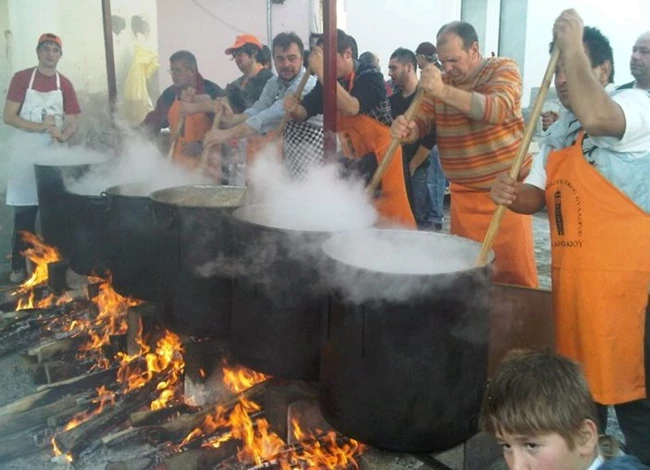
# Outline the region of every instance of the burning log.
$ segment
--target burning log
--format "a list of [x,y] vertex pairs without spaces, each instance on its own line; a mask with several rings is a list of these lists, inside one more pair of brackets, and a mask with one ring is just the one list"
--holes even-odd
[[111,448],[119,446],[125,443],[142,442],[146,441],[150,430],[146,427],[139,427],[137,428],[130,428],[110,434],[101,438],[101,443],[107,448]]
[[48,384],[59,382],[77,376],[80,371],[78,366],[74,363],[63,361],[53,361],[44,364],[43,366]]
[[55,442],[58,448],[62,453],[76,455],[90,445],[94,439],[118,425],[123,423],[134,410],[150,403],[154,396],[158,384],[170,375],[170,371],[164,371],[158,375],[157,379],[152,380],[139,389],[134,391],[127,395],[118,403],[103,410],[103,412],[74,428],[64,432],[55,437]]
[[149,470],[153,466],[155,461],[154,457],[143,457],[123,461],[111,462],[106,465],[105,470]]
[[231,440],[221,444],[218,448],[205,448],[189,450],[170,457],[164,460],[162,467],[167,470],[178,470],[195,469],[200,470],[212,468],[236,454],[241,442],[237,440]]
[[68,338],[57,340],[49,341],[36,347],[32,348],[27,351],[27,355],[30,356],[35,357],[38,363],[42,363],[62,355],[67,352],[76,351],[79,347],[87,338],[82,337],[77,337],[73,338]]
[[37,341],[41,333],[37,322],[32,320],[18,323],[10,332],[2,336],[2,341],[0,341],[0,358],[10,353],[21,350]]
[[148,426],[150,425],[159,424],[165,421],[169,418],[177,414],[183,414],[196,413],[197,409],[186,404],[179,404],[170,407],[154,410],[141,411],[132,413],[129,417],[129,423],[134,427]]

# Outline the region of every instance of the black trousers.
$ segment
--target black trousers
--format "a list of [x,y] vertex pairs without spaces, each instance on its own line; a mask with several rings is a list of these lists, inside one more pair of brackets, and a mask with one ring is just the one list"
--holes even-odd
[[19,232],[24,231],[35,233],[36,218],[38,211],[38,206],[14,206],[14,220],[12,238],[12,246],[11,265],[12,271],[15,271],[26,268],[25,259],[21,253],[30,246],[23,241]]

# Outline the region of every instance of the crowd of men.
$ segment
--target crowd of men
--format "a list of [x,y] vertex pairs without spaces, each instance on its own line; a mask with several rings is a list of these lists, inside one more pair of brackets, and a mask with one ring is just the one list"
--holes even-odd
[[[585,26],[575,10],[566,10],[554,22],[551,47],[559,49],[560,57],[555,73],[555,87],[565,111],[545,118],[546,129],[539,154],[527,158],[517,179],[507,176],[523,138],[522,81],[516,61],[505,57],[483,57],[474,27],[458,20],[441,26],[434,44],[425,41],[413,51],[400,46],[388,59],[390,82],[384,81],[377,56],[369,52],[359,55],[356,40],[341,30],[337,32],[336,69],[337,126],[341,168],[369,181],[394,138],[402,143],[381,182],[375,201],[382,225],[438,230],[442,228],[442,196],[447,179],[451,195],[450,233],[481,242],[498,204],[509,207],[495,241],[494,281],[536,288],[537,278],[531,215],[547,207],[551,231],[552,275],[557,352],[581,363],[598,409],[597,425],[604,431],[607,406],[614,405],[628,450],[646,464],[650,464],[650,329],[646,312],[650,281],[650,32],[642,34],[633,46],[629,68],[635,81],[617,88],[614,84],[614,55],[608,39],[597,28]],[[223,88],[201,76],[193,53],[178,51],[169,58],[173,85],[164,91],[142,125],[153,134],[168,126],[175,144],[173,158],[185,166],[196,167],[198,155],[213,148],[227,160],[238,153],[250,162],[264,145],[281,145],[286,170],[297,179],[332,156],[323,156],[323,42],[315,44],[306,61],[303,41],[294,33],[282,32],[275,37],[269,50],[253,35],[240,35],[224,53],[233,57],[243,76]],[[75,133],[79,108],[72,84],[55,69],[62,53],[61,38],[45,33],[37,43],[38,66],[17,73],[11,83],[4,112],[4,122],[24,133],[64,142]],[[7,204],[15,207],[14,230],[33,230],[37,207],[34,181],[10,177]],[[25,276],[20,242],[15,239],[12,259],[13,281]],[[424,91],[424,99],[411,120],[404,116],[418,88]],[[300,97],[295,93],[305,74],[310,74]],[[277,75],[270,70],[272,58]]]

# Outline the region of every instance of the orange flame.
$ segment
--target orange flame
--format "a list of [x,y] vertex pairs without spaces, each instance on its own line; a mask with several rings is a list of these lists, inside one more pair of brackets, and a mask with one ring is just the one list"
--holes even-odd
[[224,384],[231,392],[238,394],[252,387],[257,384],[267,380],[271,377],[269,376],[241,366],[230,367],[224,359],[222,370],[223,370]]
[[91,401],[98,406],[92,411],[87,411],[79,413],[72,418],[66,425],[63,431],[67,431],[74,428],[87,421],[93,416],[101,414],[107,405],[113,405],[115,402],[115,393],[109,390],[104,386],[102,386],[97,389],[97,397]]
[[[62,455],[62,452],[58,447],[55,440],[55,437],[52,437],[51,442],[52,447],[53,451],[53,456],[57,457],[58,456]],[[68,462],[70,463],[74,460],[70,454],[66,454],[65,457]]]
[[[156,388],[159,393],[159,397],[151,403],[151,409],[155,410],[163,408],[176,397],[177,388],[185,366],[183,355],[184,349],[179,337],[166,329],[165,335],[158,341],[154,352],[149,352],[150,348],[142,339],[142,325],[140,324],[137,339],[140,349],[139,354],[132,356],[122,353],[117,353],[121,361],[117,374],[117,381],[121,383],[126,393],[142,387],[153,379],[156,374],[170,368],[171,372],[167,380],[161,381]],[[146,369],[141,362],[135,360],[144,356]]]
[[24,242],[32,246],[28,248],[22,253],[35,265],[32,275],[19,287],[19,292],[25,293],[30,291],[35,287],[44,284],[48,281],[48,263],[50,263],[63,260],[57,249],[44,243],[41,239],[31,232],[23,231],[19,233]]
[[240,395],[239,401],[230,414],[221,406],[216,407],[214,413],[206,417],[200,427],[193,430],[180,444],[181,448],[189,442],[201,437],[210,435],[222,429],[223,432],[207,442],[205,446],[218,447],[224,442],[234,438],[243,442],[237,456],[240,462],[253,462],[257,465],[261,465],[266,461],[272,460],[284,470],[299,468],[335,469],[349,467],[359,468],[355,456],[365,451],[365,446],[352,439],[346,439],[340,444],[335,431],[324,435],[319,431],[319,436],[304,433],[295,419],[293,422],[294,436],[300,444],[290,447],[276,434],[271,431],[268,421],[263,418],[252,419],[251,415],[260,411],[260,405]]

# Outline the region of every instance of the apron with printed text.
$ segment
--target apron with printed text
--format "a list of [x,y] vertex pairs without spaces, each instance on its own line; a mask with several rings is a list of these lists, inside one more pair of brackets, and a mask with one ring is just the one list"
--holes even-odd
[[552,152],[548,157],[546,199],[551,232],[553,293],[557,352],[580,362],[583,366],[595,401],[605,405],[620,404],[647,397],[644,361],[644,337],[650,275],[650,215],[646,213],[587,162],[582,151],[582,131],[572,147]]
[[[47,132],[29,132],[15,128],[10,141],[10,160],[6,204],[10,206],[37,206],[38,202],[35,173],[33,163],[42,156],[43,150],[52,145],[52,139]],[[56,89],[48,92],[42,92],[32,89],[37,69],[35,66],[19,114],[21,118],[31,122],[42,123],[45,115],[51,115],[55,117],[57,127],[61,129],[63,124],[64,110],[63,96],[60,85],[60,76],[56,71]]]

